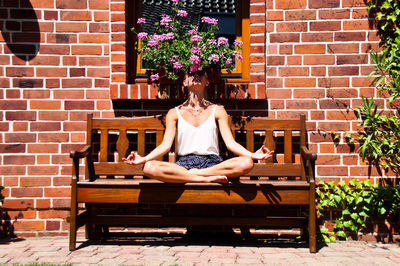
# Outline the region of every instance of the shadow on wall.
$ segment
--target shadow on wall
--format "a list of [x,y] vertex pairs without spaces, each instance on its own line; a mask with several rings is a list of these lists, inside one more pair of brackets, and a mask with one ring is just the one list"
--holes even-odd
[[8,239],[16,237],[14,233],[14,229],[12,224],[11,219],[7,211],[5,210],[0,207],[0,240]]
[[8,54],[12,54],[25,61],[29,61],[37,55],[40,47],[40,29],[37,16],[35,11],[29,0],[14,0],[12,1],[0,0],[0,24],[1,34],[7,45],[4,47],[4,53]]

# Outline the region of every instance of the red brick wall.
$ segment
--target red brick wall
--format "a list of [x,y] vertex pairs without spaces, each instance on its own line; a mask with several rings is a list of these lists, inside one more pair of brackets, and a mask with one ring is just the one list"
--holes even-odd
[[[65,234],[68,228],[64,218],[68,215],[71,163],[68,154],[70,150],[81,147],[85,140],[85,118],[87,112],[93,112],[96,117],[111,117],[115,115],[111,99],[155,98],[155,91],[146,86],[127,85],[125,81],[125,0],[3,0],[0,12],[2,32],[0,36],[0,82],[2,89],[0,93],[0,183],[6,187],[4,206],[13,221],[17,233],[28,235]],[[371,70],[368,50],[377,48],[377,36],[369,26],[364,0],[278,0],[270,1],[250,0],[251,45],[249,94],[258,99],[268,98],[268,113],[271,118],[297,118],[299,113],[306,113],[308,121],[310,148],[319,154],[316,176],[326,179],[358,177],[364,178],[368,176],[367,167],[343,140],[345,133],[357,131],[357,122],[352,112],[346,112],[346,107],[353,108],[360,104],[360,95],[380,97],[365,78]],[[329,133],[334,131],[341,137],[339,143],[333,143]]]

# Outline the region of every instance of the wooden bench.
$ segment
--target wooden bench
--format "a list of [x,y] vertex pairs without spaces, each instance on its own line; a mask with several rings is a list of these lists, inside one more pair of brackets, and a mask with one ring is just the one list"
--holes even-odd
[[[143,156],[162,142],[164,127],[164,116],[136,118],[94,119],[90,113],[87,119],[87,145],[80,151],[72,151],[69,156],[73,159],[70,226],[70,250],[76,249],[76,234],[79,227],[86,225],[86,237],[90,239],[99,233],[98,228],[107,231],[108,226],[117,227],[168,227],[209,226],[213,225],[248,228],[301,228],[304,235],[308,235],[310,253],[316,252],[316,226],[314,164],[317,154],[310,153],[306,146],[306,126],[304,114],[298,120],[274,120],[263,118],[245,118],[231,119],[231,127],[235,138],[252,152],[263,144],[275,152],[274,157],[264,162],[257,162],[249,174],[238,179],[233,179],[227,184],[200,184],[196,183],[176,184],[164,183],[143,177],[142,167],[125,164],[120,160],[133,150]],[[81,158],[85,158],[85,177],[80,180],[79,164]],[[223,158],[232,156],[223,150],[223,142],[220,141]],[[170,155],[160,159],[174,161],[175,157]]]

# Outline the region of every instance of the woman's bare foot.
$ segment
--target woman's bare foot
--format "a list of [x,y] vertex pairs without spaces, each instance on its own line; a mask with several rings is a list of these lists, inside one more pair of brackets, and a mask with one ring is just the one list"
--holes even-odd
[[228,178],[225,176],[208,176],[207,179],[210,183],[228,183]]

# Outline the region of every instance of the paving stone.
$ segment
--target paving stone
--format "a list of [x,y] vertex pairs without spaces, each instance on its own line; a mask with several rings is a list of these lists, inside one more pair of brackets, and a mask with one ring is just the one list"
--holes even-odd
[[175,246],[170,248],[169,251],[176,252],[199,252],[199,253],[205,250],[205,247],[203,246]]
[[14,264],[28,264],[36,262],[36,257],[32,257],[34,256],[30,257],[25,257],[13,258],[7,263]]
[[7,263],[12,259],[5,257],[2,258],[0,258],[0,263],[3,263],[1,264],[5,263],[4,264]]
[[101,260],[101,258],[95,257],[83,257],[75,256],[70,258],[69,258],[67,262],[73,264],[85,263],[86,264],[98,264]]
[[43,256],[39,256],[37,260],[38,263],[48,263],[59,264],[63,264],[67,263],[68,259],[67,257],[53,257],[55,256],[49,257]]
[[262,260],[261,256],[260,258],[252,258],[254,259],[246,258],[240,258],[240,257],[236,259],[236,263],[239,264],[252,264],[250,265],[258,264],[262,264]]

